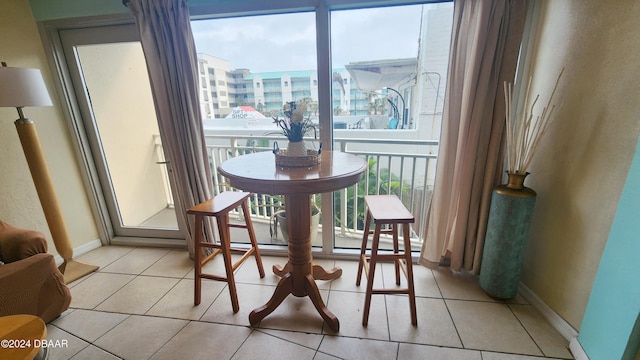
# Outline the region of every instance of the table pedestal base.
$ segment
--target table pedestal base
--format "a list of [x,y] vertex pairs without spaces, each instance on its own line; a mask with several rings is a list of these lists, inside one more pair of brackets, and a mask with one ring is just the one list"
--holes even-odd
[[[335,315],[327,308],[322,299],[318,288],[314,279],[323,280],[332,280],[338,278],[342,275],[342,270],[338,268],[334,268],[329,271],[327,271],[319,265],[303,266],[294,266],[289,262],[283,267],[276,265],[273,266],[273,272],[277,275],[282,277],[278,284],[274,293],[269,301],[265,305],[254,310],[250,313],[249,318],[250,324],[253,326],[257,325],[261,320],[275,310],[289,294],[299,297],[309,296],[316,309],[330,328],[335,331],[339,331],[339,321]],[[306,267],[309,271],[304,271]]]
[[282,277],[278,284],[272,297],[265,305],[252,311],[249,316],[250,325],[255,326],[266,316],[275,310],[289,294],[299,297],[308,296],[317,310],[330,328],[335,331],[339,331],[339,322],[336,316],[327,308],[322,299],[315,280],[332,280],[342,276],[342,270],[337,268],[327,271],[320,266],[312,264],[312,249],[310,237],[311,217],[310,194],[285,194],[285,209],[287,214],[297,214],[290,217],[296,220],[287,222],[289,236],[288,243],[289,256],[288,262],[284,267],[274,266],[273,270],[275,274]]

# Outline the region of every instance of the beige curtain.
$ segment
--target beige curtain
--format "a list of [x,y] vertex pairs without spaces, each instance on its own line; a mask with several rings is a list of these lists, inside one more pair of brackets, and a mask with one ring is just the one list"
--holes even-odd
[[429,267],[450,263],[452,270],[479,271],[492,189],[501,181],[503,154],[502,149],[504,121],[504,106],[503,81],[513,81],[514,77],[528,1],[516,0],[454,0],[454,19],[450,60],[439,151],[433,195],[429,210],[420,263]]
[[[140,35],[149,75],[165,156],[169,162],[168,166],[174,197],[176,215],[180,227],[184,230],[190,256],[193,257],[194,218],[186,216],[186,209],[212,197],[212,187],[211,174],[205,142],[200,111],[198,91],[198,61],[191,30],[189,14],[186,0],[126,0],[122,2],[129,8],[135,18]],[[209,242],[214,240],[211,224],[208,222],[204,233]]]

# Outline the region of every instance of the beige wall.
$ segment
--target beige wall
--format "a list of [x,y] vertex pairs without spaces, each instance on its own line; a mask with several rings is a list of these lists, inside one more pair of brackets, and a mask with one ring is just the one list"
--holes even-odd
[[539,192],[522,281],[548,305],[572,325],[575,329],[579,330],[593,282],[640,132],[640,85],[638,61],[640,57],[640,2],[632,1],[563,0],[559,1],[543,1],[536,51],[533,58],[532,75],[534,79],[532,93],[547,93],[561,68],[566,67],[563,84],[557,95],[564,103],[550,132],[544,140],[531,167],[527,185]]
[[[74,248],[99,238],[98,233],[84,188],[78,165],[72,148],[67,125],[61,111],[45,56],[41,40],[27,0],[0,1],[0,48],[1,60],[7,62],[8,66],[41,68],[54,104],[54,107],[25,108],[25,115],[36,122],[38,132],[67,227]],[[50,239],[50,252],[56,253],[18,137],[13,122],[19,116],[14,108],[0,108],[0,218],[14,225],[41,231]]]

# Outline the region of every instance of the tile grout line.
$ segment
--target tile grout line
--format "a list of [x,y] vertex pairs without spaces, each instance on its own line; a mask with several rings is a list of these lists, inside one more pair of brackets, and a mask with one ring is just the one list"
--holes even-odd
[[[386,314],[385,318],[386,318],[387,327],[388,341],[391,341],[391,326],[389,316],[389,307],[387,301],[387,296],[386,293],[383,297],[385,306],[384,306]],[[384,267],[380,265],[380,277],[382,281],[382,285],[384,289],[385,286]]]
[[[130,280],[125,283],[120,287],[96,305],[88,310],[89,310],[102,311],[97,309],[97,308],[109,299],[114,296],[114,295],[125,287],[132,282],[137,278],[137,275],[131,274],[117,274],[120,275],[133,275],[134,277]],[[103,273],[106,274],[110,274],[108,273]]]
[[[150,359],[154,356],[161,350],[183,330],[193,321],[190,320],[188,321],[187,321],[185,325],[181,328],[174,334],[161,346],[148,357],[148,359]],[[143,315],[141,316],[145,316],[147,315]]]
[[[167,317],[148,314],[151,308],[156,305],[184,279],[193,280],[189,275],[190,269],[183,277],[177,278],[169,276],[143,275],[142,273],[166,257],[170,252],[168,252],[157,260],[143,271],[137,274],[120,273],[100,272],[105,274],[128,275],[134,275],[132,279],[121,286],[117,290],[91,309],[73,308],[73,311],[82,310],[107,313],[118,313],[128,315],[120,322],[96,339],[96,341],[101,338],[119,324],[135,314],[99,310],[95,309],[102,304],[123,288],[139,277],[168,278],[178,281],[166,292],[148,309],[142,314],[138,316],[162,318],[167,318]],[[167,319],[187,320],[186,324],[180,329],[150,356],[154,356],[162,349],[192,322],[217,324],[229,326],[242,327],[252,329],[249,334],[234,352],[234,357],[243,345],[248,343],[249,337],[257,331],[258,332],[280,339],[277,335],[267,334],[262,330],[272,330],[289,331],[293,333],[302,333],[298,331],[263,328],[240,325],[214,321],[204,321],[202,319],[207,312],[212,307],[216,300],[224,291],[224,286],[216,297],[198,319],[170,318]],[[462,340],[456,324],[453,320],[452,314],[447,302],[447,300],[472,302],[491,303],[496,303],[492,301],[473,299],[467,299],[445,298],[440,284],[432,269],[429,269],[440,294],[440,297],[423,296],[426,298],[440,299],[445,303],[445,307],[458,336],[459,341],[462,345],[462,349],[479,351],[482,360],[487,350],[471,349],[466,348]],[[396,347],[396,359],[399,355],[400,345],[401,343],[430,346],[438,346],[427,344],[397,341],[391,341],[391,327],[388,308],[389,304],[384,296],[388,335],[388,340],[372,339],[366,340],[395,343]],[[529,331],[524,325],[521,320],[515,313],[511,304],[502,301],[507,306],[542,354],[541,359],[547,358],[545,353]],[[326,354],[319,350],[328,335],[324,333],[325,323],[323,322],[322,328],[320,334],[315,334],[322,336],[317,349],[283,339],[291,343],[315,351],[314,359],[319,354]],[[89,344],[72,356],[74,356],[83,351],[89,346],[93,346],[114,356],[119,358],[118,356],[80,337],[77,337]],[[327,289],[330,299],[333,291],[344,292],[352,292],[361,293],[358,291],[333,289],[333,281]],[[330,335],[344,338],[363,339],[358,336],[343,336],[338,334],[334,335]],[[271,287],[274,285],[261,284],[249,282],[245,284]],[[456,349],[460,348],[449,346],[440,346],[445,348]],[[131,250],[116,260],[114,262],[122,258],[131,252]],[[51,325],[65,332],[67,331],[53,324]],[[380,269],[380,275],[384,274],[384,270]],[[382,280],[384,285],[384,275]],[[336,260],[333,261],[335,266]],[[241,267],[236,271],[240,271]]]
[[248,335],[237,348],[236,348],[231,357],[232,358],[237,354],[240,349],[249,339],[256,331],[256,328],[250,327],[249,327],[251,330]]
[[323,337],[318,345],[318,348],[314,348],[300,344],[285,338],[272,334],[270,334],[264,331],[265,330],[272,330],[284,332],[300,333],[297,331],[284,330],[272,329],[258,328],[254,328],[255,332],[259,332],[264,335],[273,337],[289,343],[309,349],[315,351],[319,351],[320,345],[324,339],[327,335],[328,334],[313,334],[316,335]]
[[[177,287],[181,280],[181,279],[174,278],[168,277],[164,277],[156,276],[158,277],[156,278],[170,279],[177,280],[173,286],[172,286],[161,296],[141,315],[146,316],[148,316],[147,315],[151,309],[157,305],[163,299],[176,287]],[[147,275],[139,275],[140,277],[145,276],[150,277]]]
[[514,311],[511,305],[506,303],[505,304],[521,326],[536,346],[543,356],[546,356],[546,354],[544,350],[543,350],[524,324]]
[[203,322],[207,322],[203,320],[202,319],[212,307],[213,305],[218,299],[222,294],[227,287],[228,289],[228,284],[225,284],[215,296],[211,303],[208,305],[204,312],[200,315],[196,321]]
[[[127,319],[133,315],[130,314],[125,314],[127,315],[123,320],[119,322],[101,335],[93,341],[91,341],[73,333],[54,324],[51,325],[64,332],[78,338],[79,339],[89,344],[84,347],[70,357],[72,358],[79,354],[79,353],[83,351],[90,346],[92,346],[112,355],[119,359],[123,359],[122,358],[111,352],[95,344],[96,340],[97,341],[120,324]],[[100,312],[99,310],[85,310],[88,311],[93,311]],[[73,311],[77,311],[77,309]]]
[[[393,343],[397,345],[404,344],[439,347],[443,348],[468,350],[480,352],[488,352],[512,355],[527,356],[536,357],[542,359],[557,359],[547,357],[544,355],[530,355],[500,351],[471,348],[461,348],[453,346],[447,346],[432,344],[417,343],[404,341],[396,341],[368,338],[364,338],[357,336],[346,336],[317,333],[312,334],[322,336],[323,340],[321,342],[328,336],[371,341],[376,342],[380,342]],[[187,325],[193,322],[213,324],[225,326],[230,326],[242,328],[246,328],[256,331],[281,339],[283,339],[275,335],[265,333],[264,330],[271,330],[296,333],[306,333],[300,331],[290,330],[286,330],[271,328],[261,328],[243,325],[224,323],[225,322],[208,321],[190,320],[182,318],[176,318],[151,315],[128,314],[124,313],[112,312],[100,310],[89,310],[83,309],[89,311],[128,315],[118,325],[127,319],[132,316],[138,316],[151,317],[161,319],[167,319],[187,321]],[[68,333],[103,350],[102,348],[87,340],[77,336],[72,333]],[[313,350],[313,348],[284,339],[282,340]],[[65,332],[68,331],[52,324],[54,326]],[[106,333],[97,338],[99,339],[106,334]],[[319,351],[320,344],[317,350],[324,354],[324,352]]]
[[445,298],[442,290],[438,281],[437,277],[433,273],[433,269],[428,269],[430,270],[435,282],[442,297],[441,298],[444,304],[450,319],[453,325],[461,345],[463,349],[467,349],[466,348],[460,334],[456,324],[451,313],[451,311]]
[[165,253],[165,254],[160,257],[155,261],[153,262],[148,266],[137,274],[137,275],[141,275],[146,271],[148,270],[162,259],[168,255],[172,250],[170,250]]

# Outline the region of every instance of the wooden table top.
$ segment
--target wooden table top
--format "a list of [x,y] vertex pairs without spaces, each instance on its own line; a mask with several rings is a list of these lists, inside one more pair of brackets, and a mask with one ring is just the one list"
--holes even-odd
[[275,165],[275,155],[270,151],[256,153],[244,155],[227,160],[219,166],[219,170],[229,181],[232,186],[236,188],[257,193],[285,195],[287,194],[322,193],[341,189],[356,183],[366,168],[366,162],[361,158],[352,154],[336,151],[322,150],[320,164],[309,167],[281,167]]
[[33,340],[41,340],[45,339],[47,332],[46,326],[42,319],[36,316],[30,315],[12,315],[8,316],[0,317],[0,340],[2,343],[0,347],[0,359],[32,359],[38,352],[41,345]]

